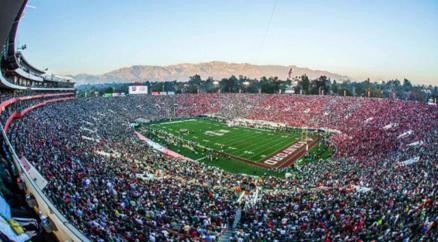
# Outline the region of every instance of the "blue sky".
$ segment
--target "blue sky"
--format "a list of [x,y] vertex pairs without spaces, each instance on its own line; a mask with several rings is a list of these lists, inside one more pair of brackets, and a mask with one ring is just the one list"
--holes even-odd
[[17,41],[28,46],[24,52],[30,62],[42,68],[48,67],[51,72],[62,74],[76,74],[81,73],[100,74],[119,68],[134,65],[164,65],[182,63],[196,63],[217,60],[241,63],[295,65],[345,74],[359,81],[368,77],[374,80],[397,78],[407,78],[417,83],[433,84],[438,85],[438,1],[347,0],[343,1],[241,0],[187,0],[161,1],[131,0],[121,1],[91,0],[30,0],[19,28]]

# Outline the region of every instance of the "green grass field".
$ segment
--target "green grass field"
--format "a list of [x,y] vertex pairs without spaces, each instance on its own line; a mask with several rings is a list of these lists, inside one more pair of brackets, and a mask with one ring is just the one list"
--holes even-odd
[[[192,119],[179,121],[159,123],[150,125],[154,128],[165,130],[186,140],[194,141],[204,146],[215,150],[219,150],[223,149],[223,152],[231,154],[252,161],[259,162],[264,160],[271,155],[295,142],[299,137],[299,132],[276,132],[266,129],[259,129],[244,127],[229,127],[224,123],[217,122],[205,119]],[[186,133],[180,132],[181,129],[186,129],[190,132]]]
[[[148,126],[156,130],[161,130],[188,141],[192,141],[208,148],[230,154],[248,160],[256,162],[261,162],[277,152],[289,146],[300,138],[301,130],[297,129],[293,129],[286,131],[275,131],[268,129],[260,129],[244,127],[229,127],[224,123],[208,119],[200,118],[202,119],[191,119],[153,123],[146,126],[140,126],[139,131],[143,133],[141,128]],[[207,164],[216,166],[233,173],[242,173],[259,176],[264,175],[281,176],[285,173],[265,169],[238,160],[222,157],[212,160],[206,159],[206,154],[195,151],[185,147],[173,145],[158,137],[147,137],[187,157],[199,160]],[[315,149],[315,146],[309,153],[320,153],[321,148]],[[185,129],[187,131],[181,132]]]

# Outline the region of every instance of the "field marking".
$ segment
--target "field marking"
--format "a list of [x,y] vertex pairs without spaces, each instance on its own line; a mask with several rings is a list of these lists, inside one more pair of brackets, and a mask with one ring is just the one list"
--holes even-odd
[[257,128],[251,127],[241,126],[237,126],[237,128],[247,129],[256,130],[267,132],[272,132],[272,130],[268,129]]
[[[159,123],[156,125],[165,125],[170,124],[181,123],[185,122],[198,121],[195,119],[188,119],[186,120],[181,120],[171,121]],[[154,125],[153,123],[152,125]]]
[[[259,140],[260,137],[260,141],[253,145],[255,146],[259,146],[261,142],[265,142],[265,140],[266,136],[261,137],[254,136],[254,133],[246,133],[249,131],[253,131],[253,128],[249,128],[245,127],[245,128],[240,127],[237,131],[243,131],[247,134],[236,133],[227,135],[227,137],[223,139],[215,139],[222,143],[227,143],[228,146],[233,146],[233,143],[234,144],[240,147],[239,150],[246,149],[248,148],[248,145],[246,145],[247,141],[245,140]],[[202,120],[198,120],[198,122],[196,123],[187,123],[179,124],[171,126],[172,127],[182,128],[181,127],[187,128],[198,127],[198,123],[207,124],[205,125],[209,126],[213,123],[206,121]],[[228,127],[223,124],[214,124],[214,125],[222,127],[225,129]],[[191,135],[183,135],[184,138],[186,138],[190,139]],[[200,129],[201,133],[204,129]],[[281,150],[281,147],[277,148]],[[237,152],[235,153],[239,153],[241,152]]]
[[196,161],[200,161],[208,157],[209,156],[206,156],[196,159]]
[[305,153],[309,152],[320,140],[318,139],[313,140],[310,144],[308,142],[308,150],[304,150],[304,149],[297,153],[293,156],[291,157],[285,162],[280,165],[280,168],[288,167],[289,166],[293,163],[298,159],[302,157]]
[[[273,151],[268,153],[270,154],[267,155],[271,155],[283,149],[287,146],[295,142],[298,139],[293,139],[289,141],[286,142],[286,141],[279,139],[271,139],[273,140],[269,140],[268,144],[269,144],[267,148],[264,147],[260,149],[256,149],[255,152],[256,155],[250,156],[251,157],[247,158],[255,161],[259,162],[263,161],[260,158],[256,159],[255,158],[259,156],[261,154],[263,154],[275,147],[279,146]],[[245,149],[258,145],[262,142],[266,142],[266,140],[262,140],[259,142],[257,142],[252,145],[244,147],[245,148],[239,149],[241,150]]]
[[[318,138],[313,139],[315,140],[310,141],[306,141],[306,145],[300,147],[292,153],[283,159],[274,164],[273,167],[282,168],[288,167],[310,150],[319,142]],[[298,140],[300,141],[295,142],[286,148],[274,154],[266,159],[264,161],[268,160],[278,154],[294,145],[299,142],[301,142],[304,140]],[[306,146],[308,146],[308,149],[306,149]]]
[[[238,132],[234,134],[226,135],[228,136],[223,139],[217,139],[220,137],[215,137],[215,140],[225,141],[229,145],[225,146],[223,143],[218,143],[216,142],[215,146],[220,146],[222,145],[226,147],[227,147],[233,144],[240,144],[238,145],[243,147],[239,148],[236,148],[237,150],[246,148],[249,146],[245,145],[244,144],[248,141],[246,141],[249,136],[251,140],[258,139],[255,137],[253,132],[249,133],[246,132],[251,131],[252,131],[252,128],[242,127],[240,127],[240,131],[245,131],[246,134],[242,134]],[[185,126],[181,126],[180,124],[175,125],[172,127],[180,128],[182,127],[187,128],[198,127],[198,124],[190,123],[191,124],[186,123],[189,127]],[[212,125],[224,127],[225,129],[229,129],[226,125],[222,124],[214,124]],[[261,137],[260,141],[253,145],[259,145],[263,142],[265,142],[266,141],[262,138]],[[191,135],[184,135],[184,137],[188,142],[190,139]],[[211,122],[210,122],[202,121],[202,123],[204,123],[209,126],[213,123]],[[200,129],[201,134],[204,130],[205,129]],[[227,141],[232,140],[232,143]],[[236,155],[233,151],[234,154],[231,155],[237,156]],[[245,159],[247,159],[243,157],[239,158]],[[216,149],[213,147],[209,147],[214,149]],[[199,119],[198,122],[201,122]],[[266,134],[262,135],[265,136]]]
[[[235,146],[236,144],[240,144],[244,142],[247,142],[247,140],[253,140],[248,138],[250,137],[254,137],[254,135],[252,134],[241,134],[237,133],[232,136],[225,137],[228,141],[228,145],[232,145]],[[234,138],[234,137],[238,137],[239,138]],[[240,148],[241,149],[245,147]]]
[[[258,128],[244,127],[229,128],[225,124],[219,123],[215,123],[211,121],[193,119],[189,121],[198,121],[196,122],[180,122],[169,127],[194,129],[193,133],[197,135],[197,131],[204,137],[203,131],[211,130],[212,125],[228,130],[234,131],[224,137],[214,137],[215,145],[216,147],[201,142],[200,145],[206,145],[207,147],[223,153],[217,146],[223,146],[222,148],[233,150],[233,154],[224,153],[233,159],[242,161],[257,166],[265,168],[273,166],[268,166],[261,161],[265,160],[260,158],[270,157],[276,153],[280,152],[299,140],[299,136],[297,132],[293,131],[289,135],[285,135],[286,132],[282,132],[274,133],[273,131]],[[187,135],[181,135],[188,141],[197,136],[192,134]],[[203,142],[211,142],[208,140],[204,139]],[[254,154],[247,158],[247,154]],[[251,147],[255,147],[257,149],[248,149]],[[269,156],[265,154],[269,151]]]
[[[253,150],[253,154],[257,154],[249,157],[246,156],[248,148],[255,146],[259,146],[261,143],[266,142],[265,140],[261,139],[261,140],[249,146],[245,146],[239,149],[231,155],[237,156],[241,158],[246,160],[250,160],[255,162],[259,162],[263,161],[263,160],[259,158],[257,159],[253,159],[259,156],[265,152],[258,152],[256,151],[260,149]],[[284,144],[284,140],[280,140],[274,139],[270,140],[269,144],[274,143],[275,147],[280,146],[268,154],[269,156],[284,149],[286,146],[291,144],[297,140],[292,140]],[[272,149],[272,148],[271,144],[268,148],[265,148],[261,149],[263,151]],[[278,145],[281,144],[281,146]],[[243,140],[245,139],[240,139]]]
[[[253,152],[258,154],[249,157],[245,155],[244,151],[251,147],[260,146],[262,142],[266,142],[266,135],[269,135],[265,133],[262,135],[254,135],[254,132],[248,133],[248,131],[252,131],[257,128],[247,128],[243,129],[243,127],[238,127],[247,134],[242,134],[236,133],[233,137],[235,136],[239,138],[231,139],[231,137],[226,138],[227,144],[241,147],[232,154],[238,156],[244,159],[249,159],[259,163],[263,159],[258,158],[262,151],[272,150],[272,145],[267,148],[263,147],[263,149],[257,149]],[[287,146],[287,145],[291,144],[295,141],[298,136],[292,136],[290,141],[285,142],[284,140],[273,139],[269,138],[269,144],[276,144],[274,145],[279,147],[269,152],[269,156],[281,150]],[[249,146],[247,144],[246,146],[247,140],[259,140]],[[229,142],[230,139],[235,141]],[[270,136],[275,136],[271,133]],[[220,140],[223,141],[225,140]]]
[[[280,139],[278,140],[273,140],[273,142],[270,142],[267,148],[265,148],[259,151],[258,154],[264,154],[269,157],[282,150],[296,142],[300,140],[298,138],[294,138],[296,139],[291,140],[286,143],[285,141]],[[272,149],[272,147],[276,147],[279,146],[279,148],[274,151],[270,152],[268,153],[270,154],[266,154],[266,152]],[[264,160],[260,159],[257,159],[258,162],[262,162]],[[250,158],[254,158],[257,156],[253,156]]]

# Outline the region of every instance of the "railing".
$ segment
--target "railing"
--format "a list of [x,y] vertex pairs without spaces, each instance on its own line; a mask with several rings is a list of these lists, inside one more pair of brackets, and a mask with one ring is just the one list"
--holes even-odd
[[74,87],[68,88],[70,87],[37,87],[25,86],[19,85],[12,83],[6,79],[3,75],[2,71],[0,69],[0,85],[6,88],[20,90],[25,90],[44,91],[73,91],[75,90]]
[[69,83],[73,82],[73,79],[69,77],[59,76],[61,75],[47,74],[43,74],[42,76],[44,80],[48,81],[57,82],[65,82]]
[[68,92],[70,93],[56,93],[44,94],[29,96],[25,96],[15,97],[7,100],[0,103],[0,114],[3,112],[6,107],[18,101],[43,98],[50,97],[69,96],[71,96],[75,94],[72,92]]
[[19,65],[20,66],[24,69],[30,71],[28,72],[34,73],[34,74],[39,76],[45,73],[45,71],[39,69],[30,64],[24,57],[24,56],[21,52],[17,51],[16,54],[16,58]]
[[19,158],[10,142],[9,138],[3,128],[3,126],[0,122],[0,127],[3,138],[5,143],[9,150],[12,157],[14,163],[22,180],[26,184],[25,188],[26,192],[32,194],[35,199],[37,203],[37,211],[41,211],[43,215],[47,216],[53,223],[56,229],[53,232],[59,241],[70,241],[74,242],[78,241],[84,241],[86,242],[91,241],[87,238],[65,218],[47,197],[38,187],[36,183],[31,178],[22,166]]
[[21,68],[17,68],[16,70],[15,68],[15,72],[16,74],[28,79],[33,80],[31,81],[43,82],[44,80],[43,78],[34,74],[30,72],[27,72]]
[[14,119],[19,118],[20,118],[25,115],[32,110],[39,107],[44,106],[49,103],[53,102],[64,101],[70,99],[72,99],[72,97],[67,97],[65,98],[60,98],[47,100],[34,105],[27,108],[19,112],[14,112],[7,120],[3,128],[5,132],[7,132],[10,125]]

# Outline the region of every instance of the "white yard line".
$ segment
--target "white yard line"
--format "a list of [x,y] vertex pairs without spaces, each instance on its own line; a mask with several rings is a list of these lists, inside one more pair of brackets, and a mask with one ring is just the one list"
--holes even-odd
[[208,157],[209,156],[206,156],[196,159],[196,161],[200,161]]
[[192,121],[196,121],[196,119],[190,119],[186,120],[181,120],[173,121],[158,123],[161,124],[170,124],[179,123]]

